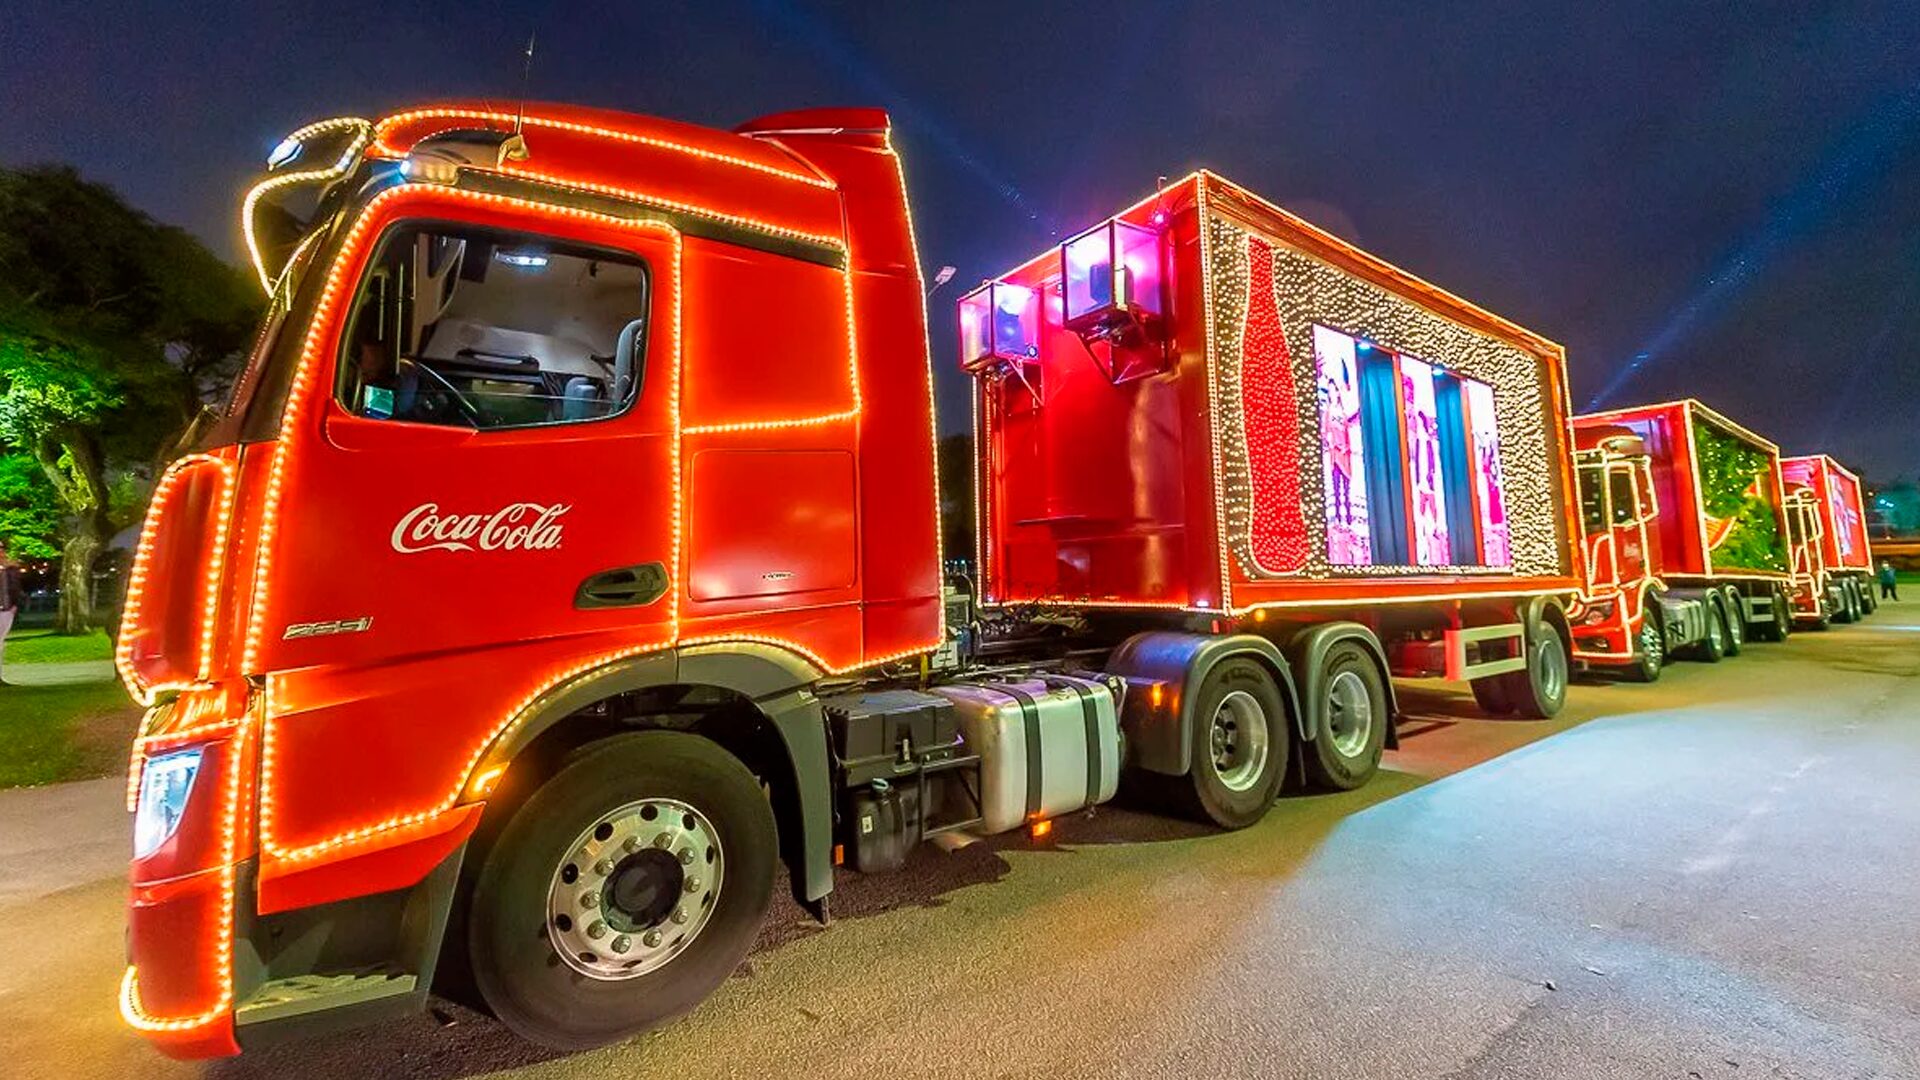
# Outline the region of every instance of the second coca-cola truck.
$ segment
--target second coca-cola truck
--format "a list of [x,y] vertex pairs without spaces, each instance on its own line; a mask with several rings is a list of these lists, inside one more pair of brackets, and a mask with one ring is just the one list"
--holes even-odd
[[1877,607],[1872,578],[1872,558],[1865,526],[1864,505],[1858,478],[1826,454],[1782,458],[1781,466],[1793,536],[1793,601],[1796,612],[1818,628],[1830,621],[1853,623]]
[[1575,416],[1575,437],[1581,449],[1583,516],[1590,584],[1575,614],[1575,656],[1590,664],[1618,668],[1644,679],[1655,677],[1665,656],[1679,652],[1710,662],[1738,653],[1748,639],[1783,640],[1791,630],[1789,550],[1777,446],[1694,399]]
[[612,1041],[689,1010],[728,977],[752,945],[784,866],[797,900],[823,920],[838,872],[894,870],[924,838],[1027,830],[1112,797],[1125,777],[1228,829],[1257,821],[1287,781],[1344,789],[1366,782],[1393,738],[1391,674],[1469,679],[1488,708],[1546,717],[1562,704],[1569,662],[1564,602],[1581,586],[1561,349],[1201,172],[969,294],[960,306],[964,359],[977,378],[979,573],[973,590],[943,583],[934,473],[934,414],[921,280],[902,173],[881,111],[840,108],[770,116],[727,132],[587,108],[458,104],[310,125],[280,145],[243,215],[271,310],[229,407],[158,485],[133,565],[117,663],[147,711],[129,773],[135,837],[122,1015],[171,1054],[206,1057],[421,1007],[431,986],[462,988],[523,1036],[562,1048]]

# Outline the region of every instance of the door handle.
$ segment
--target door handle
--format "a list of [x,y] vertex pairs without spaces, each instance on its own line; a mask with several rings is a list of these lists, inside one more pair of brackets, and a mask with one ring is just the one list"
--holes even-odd
[[645,606],[655,602],[666,594],[668,579],[663,563],[656,561],[643,564],[601,571],[586,578],[577,589],[573,605],[578,609]]

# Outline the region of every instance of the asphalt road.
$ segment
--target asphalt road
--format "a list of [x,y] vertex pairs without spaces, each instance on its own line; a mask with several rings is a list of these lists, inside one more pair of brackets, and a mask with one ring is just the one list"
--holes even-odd
[[[1546,723],[1478,719],[1469,696],[1437,685],[1408,688],[1404,744],[1370,788],[1343,796],[1286,797],[1260,826],[1229,836],[1114,808],[1064,821],[1045,848],[1014,841],[920,854],[900,876],[843,880],[831,928],[815,928],[783,904],[746,968],[689,1020],[615,1048],[561,1057],[522,1045],[491,1020],[452,1006],[391,1025],[204,1067],[165,1062],[120,1027],[111,1003],[121,960],[120,884],[90,851],[108,811],[69,812],[74,887],[0,894],[0,1073],[12,1076],[461,1077],[499,1073],[544,1077],[1246,1076],[1367,1078],[1920,1077],[1920,600],[1883,608],[1869,623],[1750,649],[1718,666],[1679,664],[1656,686],[1579,684],[1562,719]],[[19,825],[27,800],[0,802],[0,818]]]

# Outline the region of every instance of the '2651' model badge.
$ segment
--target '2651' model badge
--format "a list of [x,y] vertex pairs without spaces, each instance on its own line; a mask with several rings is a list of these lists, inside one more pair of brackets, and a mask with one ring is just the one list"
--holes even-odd
[[434,550],[459,551],[549,550],[559,548],[564,534],[560,518],[572,508],[564,504],[545,505],[529,502],[512,503],[489,514],[442,514],[437,504],[429,502],[415,507],[399,520],[391,534],[391,548],[400,553],[415,553]]

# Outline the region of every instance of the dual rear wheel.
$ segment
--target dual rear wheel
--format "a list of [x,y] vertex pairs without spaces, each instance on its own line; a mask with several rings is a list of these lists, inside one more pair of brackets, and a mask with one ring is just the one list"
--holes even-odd
[[1364,784],[1377,770],[1384,747],[1389,719],[1386,683],[1371,654],[1355,640],[1335,641],[1320,658],[1316,682],[1309,690],[1319,699],[1305,702],[1317,726],[1312,739],[1298,740],[1277,679],[1265,663],[1250,656],[1232,656],[1213,665],[1195,688],[1195,720],[1190,729],[1191,768],[1185,778],[1168,778],[1183,787],[1184,800],[1197,818],[1231,830],[1257,823],[1274,801],[1284,783],[1291,754],[1297,750],[1308,784],[1319,790],[1350,790]]

